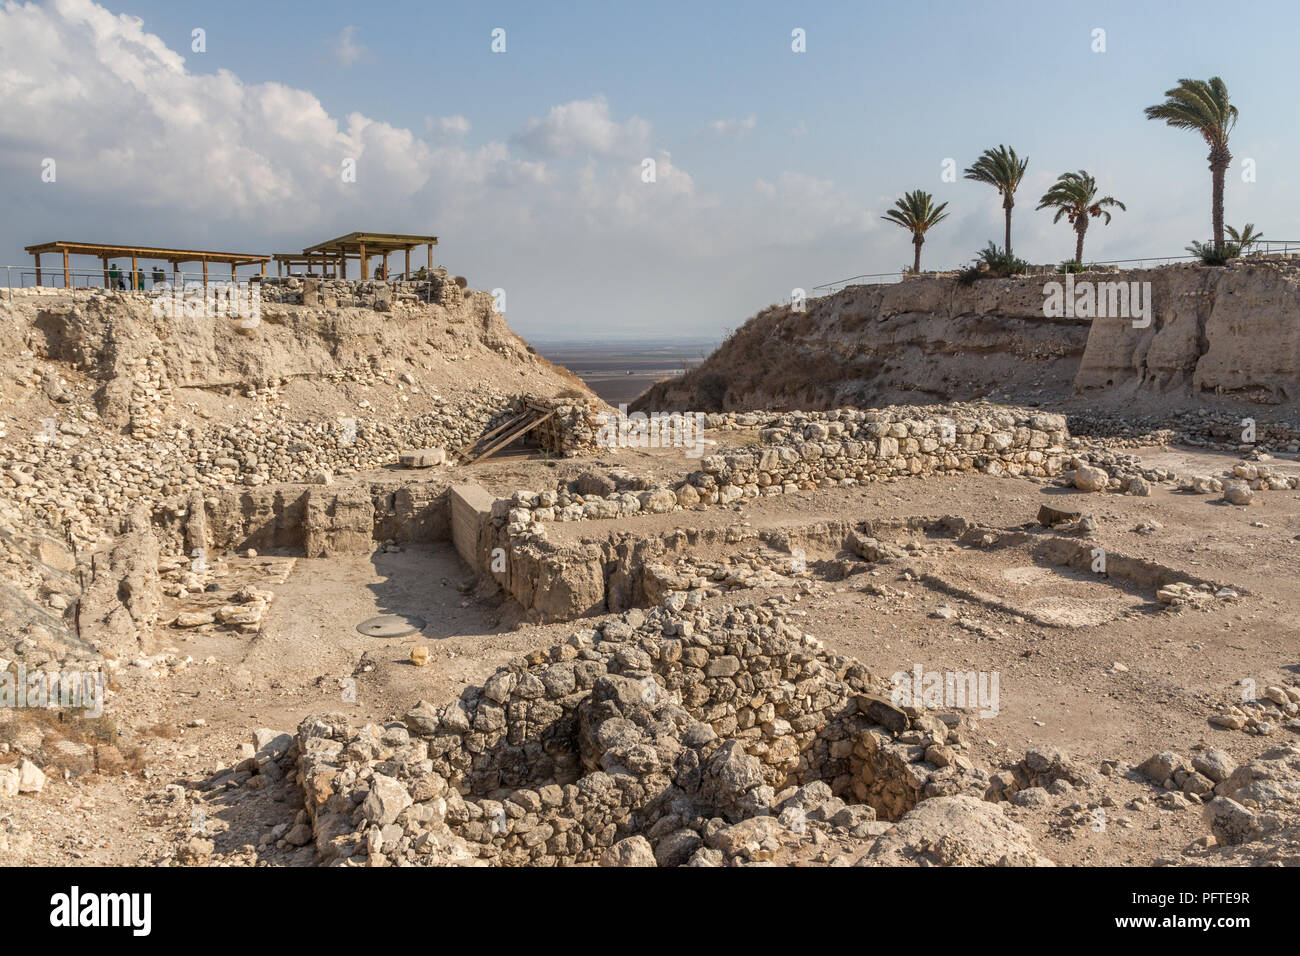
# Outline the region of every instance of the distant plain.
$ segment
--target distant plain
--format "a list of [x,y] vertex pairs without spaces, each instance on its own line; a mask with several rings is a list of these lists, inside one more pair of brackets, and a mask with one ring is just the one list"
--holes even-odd
[[679,340],[628,343],[554,342],[532,342],[538,352],[549,360],[567,368],[580,378],[602,399],[613,406],[631,402],[654,383],[699,365],[718,343],[712,341],[687,341]]

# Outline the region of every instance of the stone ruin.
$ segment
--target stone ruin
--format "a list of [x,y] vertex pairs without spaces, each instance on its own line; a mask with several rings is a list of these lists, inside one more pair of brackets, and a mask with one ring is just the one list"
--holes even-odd
[[836,827],[863,837],[877,820],[896,821],[924,798],[965,794],[983,797],[990,778],[959,754],[960,735],[932,714],[891,705],[886,685],[857,661],[829,653],[769,607],[746,605],[708,610],[695,607],[628,612],[572,634],[565,643],[521,657],[443,707],[420,701],[399,724],[351,728],[340,714],[307,718],[296,735],[297,768],[316,847],[324,861],[349,865],[483,863],[497,865],[552,865],[597,862],[628,838],[644,837],[660,865],[718,865],[744,851],[756,819],[798,832],[807,826]]

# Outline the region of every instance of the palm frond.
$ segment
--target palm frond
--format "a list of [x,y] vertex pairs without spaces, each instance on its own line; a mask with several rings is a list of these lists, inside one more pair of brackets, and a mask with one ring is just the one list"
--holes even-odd
[[963,173],[966,179],[981,182],[998,188],[999,193],[1014,193],[1020,184],[1028,165],[1028,158],[1020,159],[1014,149],[1000,144],[997,149],[988,149]]

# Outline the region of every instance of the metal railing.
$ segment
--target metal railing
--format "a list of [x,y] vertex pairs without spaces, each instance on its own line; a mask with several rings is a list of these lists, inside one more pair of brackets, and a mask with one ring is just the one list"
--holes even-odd
[[1265,255],[1300,255],[1300,240],[1260,240],[1251,244],[1248,256]]
[[72,291],[97,288],[106,290],[147,293],[154,288],[165,284],[170,287],[196,285],[228,286],[233,283],[244,288],[268,278],[260,275],[237,275],[233,278],[210,270],[205,280],[203,272],[172,271],[141,269],[135,270],[139,280],[133,281],[131,269],[119,269],[116,276],[101,269],[70,269],[66,272],[60,267],[53,269],[41,269],[39,275],[33,266],[3,266],[8,297],[12,301],[12,289],[37,288],[63,289]]
[[879,282],[873,283],[862,283],[857,281],[863,279],[891,280],[900,281],[906,273],[901,271],[888,273],[866,274],[860,275],[812,287],[814,292],[819,292],[825,295],[841,290],[855,284],[884,284]]
[[[1259,240],[1250,244],[1249,251],[1243,254],[1241,258],[1250,258],[1291,255],[1300,256],[1300,240]],[[1149,257],[1109,260],[1092,260],[1088,265],[1113,265],[1123,268],[1140,269],[1179,262],[1193,261],[1199,259],[1195,254],[1185,253],[1180,255],[1159,257]],[[834,281],[813,287],[813,292],[828,295],[856,284],[882,284],[881,282],[863,283],[859,281],[864,279],[900,281],[906,272],[865,274]],[[939,273],[960,271],[956,269],[944,270],[928,270]],[[1204,243],[1213,247],[1213,240],[1209,239]],[[818,297],[810,294],[809,298]]]

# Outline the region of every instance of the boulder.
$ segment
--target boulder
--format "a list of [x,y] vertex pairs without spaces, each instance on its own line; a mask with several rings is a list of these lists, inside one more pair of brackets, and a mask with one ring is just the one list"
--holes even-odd
[[1027,830],[1005,816],[999,805],[964,795],[933,797],[923,801],[901,818],[896,825],[880,836],[857,865],[862,866],[1055,866],[1053,862],[1038,853]]

